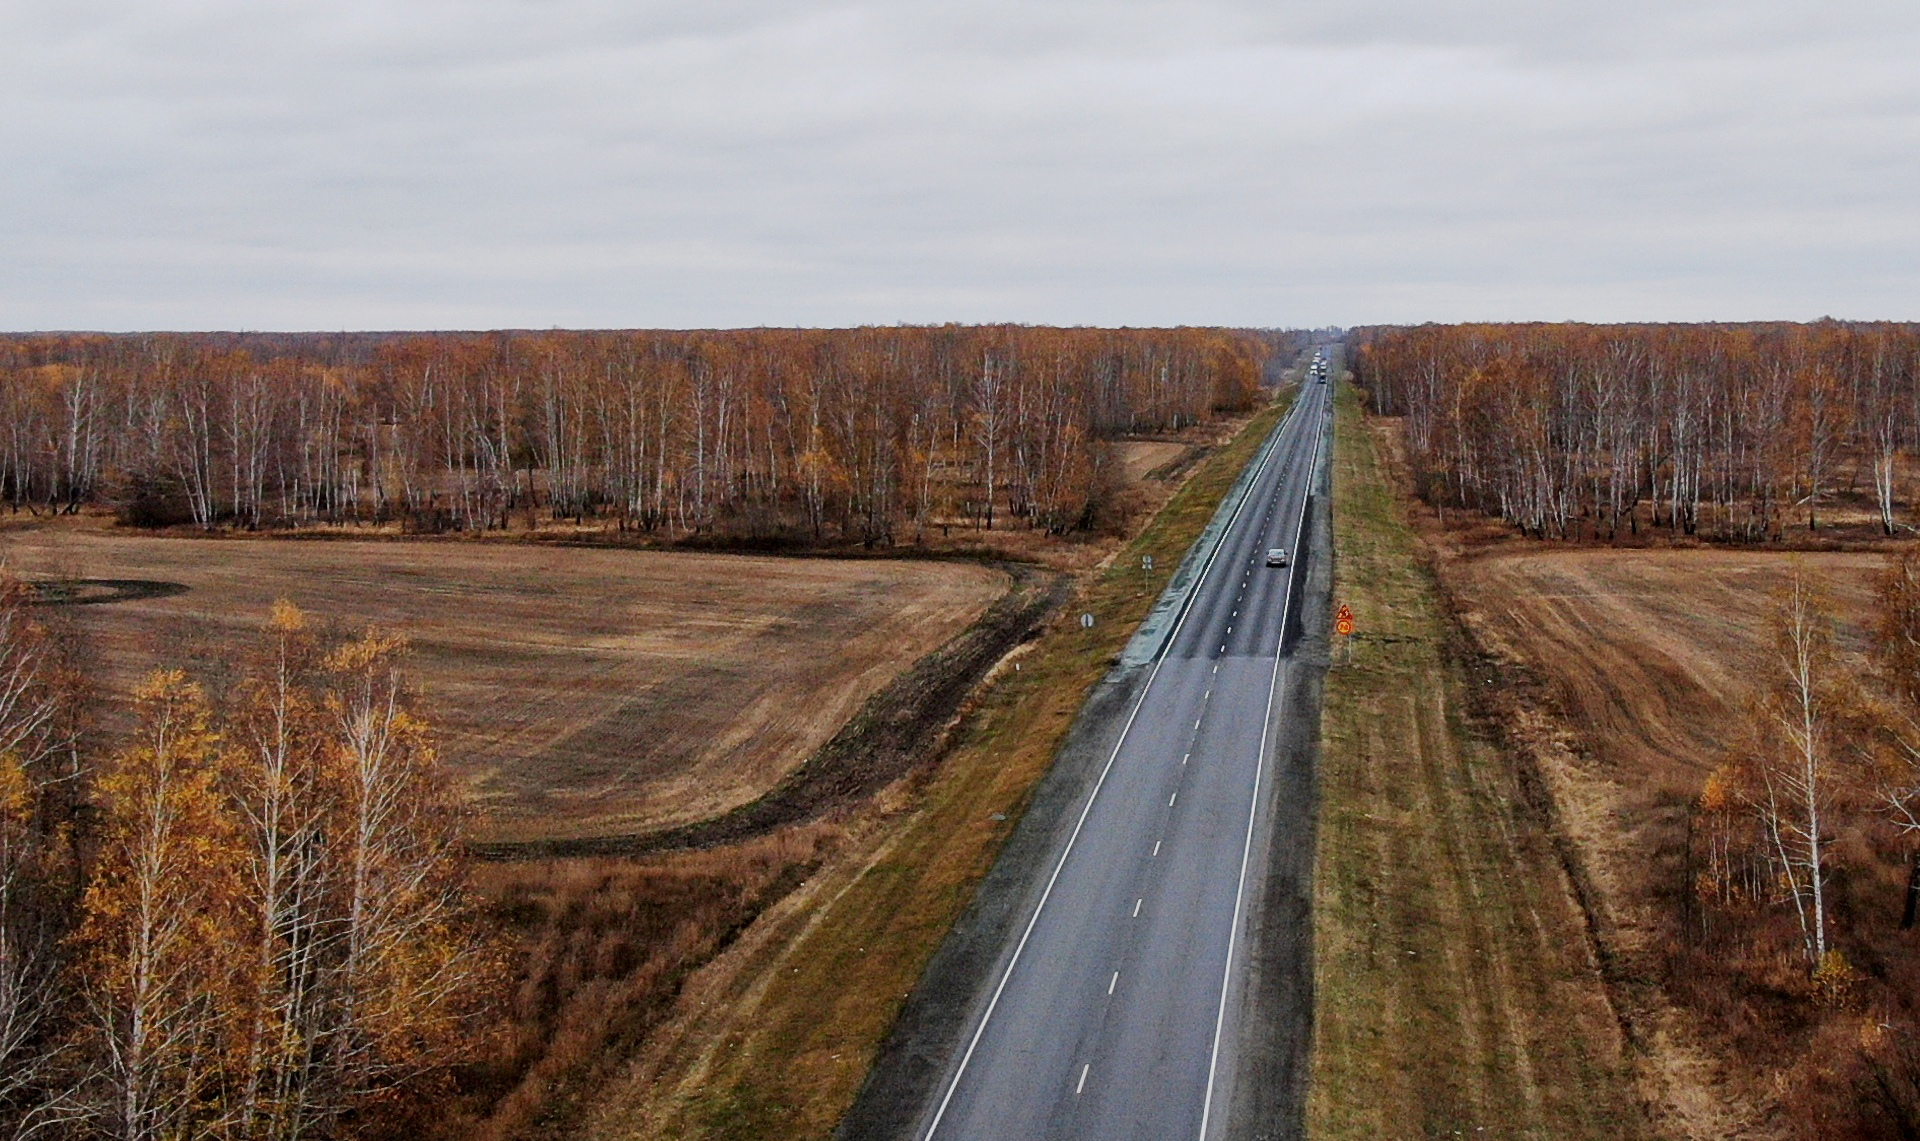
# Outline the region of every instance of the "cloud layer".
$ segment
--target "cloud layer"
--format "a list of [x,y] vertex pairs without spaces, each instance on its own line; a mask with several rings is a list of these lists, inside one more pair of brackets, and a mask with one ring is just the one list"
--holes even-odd
[[0,13],[0,328],[337,328],[807,324],[958,320],[1289,325],[1482,318],[1703,319],[1920,316],[1920,9],[1897,3],[1624,3],[1572,6],[1517,0],[1111,0],[1088,2],[462,0],[196,3],[21,0]]

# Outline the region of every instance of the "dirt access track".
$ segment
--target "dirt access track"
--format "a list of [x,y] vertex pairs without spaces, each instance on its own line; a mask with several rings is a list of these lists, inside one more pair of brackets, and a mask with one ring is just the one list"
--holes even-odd
[[668,828],[718,815],[763,795],[835,733],[871,695],[975,621],[1010,585],[1007,574],[975,563],[925,561],[796,559],[654,551],[610,551],[459,542],[319,542],[164,538],[55,527],[0,531],[0,555],[17,573],[85,580],[72,612],[99,655],[108,688],[118,697],[157,665],[184,663],[217,680],[234,656],[234,638],[259,627],[277,597],[349,628],[371,623],[406,633],[413,645],[411,675],[440,731],[444,755],[483,810],[481,840],[503,841],[588,837]]

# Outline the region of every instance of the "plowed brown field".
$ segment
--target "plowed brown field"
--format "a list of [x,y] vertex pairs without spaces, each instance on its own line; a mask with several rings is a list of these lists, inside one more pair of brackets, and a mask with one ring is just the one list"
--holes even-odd
[[109,689],[120,695],[155,665],[191,660],[217,683],[240,634],[260,626],[274,600],[284,597],[327,622],[382,625],[408,634],[414,649],[412,676],[438,721],[445,755],[484,811],[482,833],[488,839],[549,838],[641,830],[709,817],[762,794],[836,731],[867,697],[974,620],[1008,585],[1000,572],[967,563],[769,558],[672,552],[612,551],[455,542],[311,542],[178,539],[51,527],[0,532],[0,556],[20,572],[122,582],[109,601],[70,608],[102,659]]

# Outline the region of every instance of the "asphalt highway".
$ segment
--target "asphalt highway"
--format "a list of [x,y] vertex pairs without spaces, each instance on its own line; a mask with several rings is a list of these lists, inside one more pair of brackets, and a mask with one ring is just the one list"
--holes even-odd
[[[968,1028],[960,1056],[934,1090],[918,1133],[928,1141],[1019,1141],[1044,1139],[1206,1141],[1223,1136],[1250,905],[1249,870],[1261,866],[1255,824],[1272,786],[1269,750],[1277,717],[1317,716],[1318,710],[1287,711],[1276,700],[1290,622],[1309,487],[1323,441],[1330,387],[1309,379],[1264,456],[1243,500],[1188,601],[1073,828],[1043,868],[1049,878],[1035,908],[1011,931],[1016,943]],[[1264,565],[1271,547],[1285,547],[1294,557],[1285,569]]]

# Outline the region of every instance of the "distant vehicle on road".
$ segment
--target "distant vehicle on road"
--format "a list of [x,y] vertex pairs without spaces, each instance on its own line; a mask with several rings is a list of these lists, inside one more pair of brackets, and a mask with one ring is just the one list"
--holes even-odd
[[1284,548],[1271,548],[1266,552],[1266,565],[1270,567],[1284,567],[1288,565],[1288,551]]

